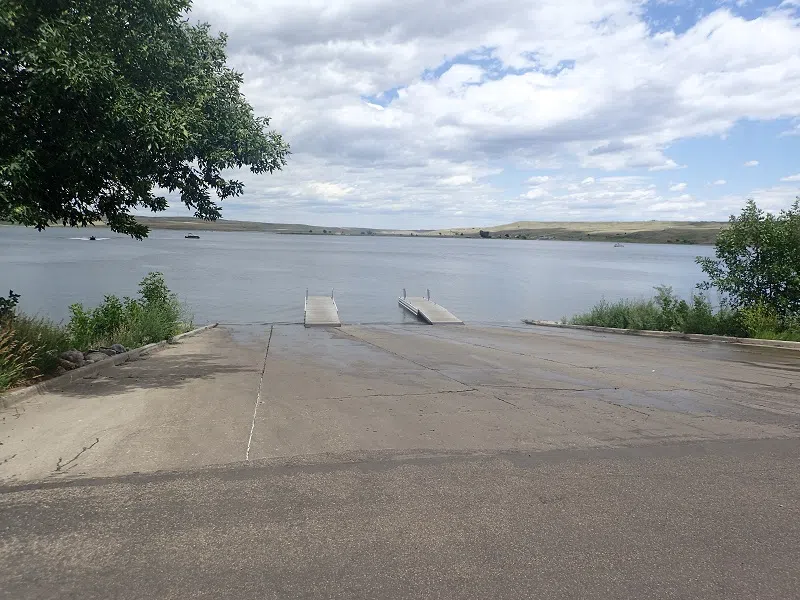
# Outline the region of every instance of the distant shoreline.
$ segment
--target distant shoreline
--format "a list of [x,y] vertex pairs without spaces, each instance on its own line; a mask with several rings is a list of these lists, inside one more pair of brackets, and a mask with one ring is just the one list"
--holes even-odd
[[[703,245],[713,245],[719,232],[728,224],[724,222],[691,222],[641,221],[637,222],[519,222],[482,229],[493,239],[576,241],[600,241],[604,242]],[[224,220],[210,222],[189,218],[163,217],[137,217],[138,221],[153,229],[167,229],[183,231],[222,231],[263,232],[277,234],[416,237],[481,238],[481,228],[461,228],[422,230],[407,230],[347,227],[327,227],[303,224],[270,223]]]
[[223,219],[213,222],[190,218],[172,217],[149,217],[137,216],[137,221],[154,230],[173,230],[185,232],[219,231],[238,232],[258,232],[288,235],[322,235],[457,238],[481,238],[487,235],[492,239],[579,241],[689,245],[713,245],[719,232],[727,226],[727,222],[681,222],[659,221],[616,222],[520,222],[485,228],[460,228],[425,230],[412,230],[342,227],[327,227],[302,224],[270,223],[239,221]]

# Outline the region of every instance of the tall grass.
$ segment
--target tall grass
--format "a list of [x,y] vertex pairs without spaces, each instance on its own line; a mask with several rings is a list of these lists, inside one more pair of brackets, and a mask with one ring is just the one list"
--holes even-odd
[[38,373],[45,374],[55,371],[58,365],[58,355],[71,348],[69,337],[64,327],[47,319],[22,315],[16,315],[13,321],[14,336],[20,342],[28,344],[32,350],[32,364]]
[[587,312],[576,315],[567,321],[572,324],[642,330],[671,331],[686,333],[711,334],[744,337],[800,341],[800,315],[781,320],[771,308],[759,304],[737,310],[723,303],[716,309],[705,295],[693,295],[688,302],[677,297],[670,287],[660,286],[655,288],[657,292],[656,296],[650,299],[607,301],[603,299]]
[[10,387],[18,382],[29,378],[35,375],[37,371],[33,365],[33,348],[26,342],[18,340],[13,327],[9,319],[3,319],[0,323],[0,390]]
[[641,330],[655,330],[661,327],[660,323],[661,313],[652,300],[621,300],[614,302],[609,302],[604,299],[591,308],[589,312],[577,315],[570,319],[570,324]]

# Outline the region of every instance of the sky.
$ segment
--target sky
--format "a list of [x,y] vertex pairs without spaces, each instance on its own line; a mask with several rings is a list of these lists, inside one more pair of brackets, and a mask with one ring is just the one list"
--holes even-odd
[[720,220],[738,212],[748,197],[772,212],[787,208],[800,192],[800,0],[270,0],[195,0],[190,17],[227,33],[229,65],[244,75],[243,92],[259,116],[264,114],[291,145],[293,154],[282,173],[256,176],[244,171],[245,194],[223,202],[224,218],[365,227],[428,228],[491,225],[521,220]]

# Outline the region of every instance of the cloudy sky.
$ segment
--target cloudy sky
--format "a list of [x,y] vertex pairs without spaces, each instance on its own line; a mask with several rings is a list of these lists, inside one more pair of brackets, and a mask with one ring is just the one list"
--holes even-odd
[[280,175],[245,176],[246,194],[223,203],[225,218],[379,227],[433,227],[487,225],[522,220],[724,219],[752,196],[767,209],[785,208],[800,192],[800,0],[270,0],[195,0],[191,17],[229,34],[229,65],[245,74],[244,92],[258,114],[267,115],[292,146],[291,162]]

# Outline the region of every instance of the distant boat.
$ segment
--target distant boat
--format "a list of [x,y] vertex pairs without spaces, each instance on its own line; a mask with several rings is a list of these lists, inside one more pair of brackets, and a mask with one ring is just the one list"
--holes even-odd
[[195,234],[190,234],[192,233],[185,235],[185,238],[188,239],[200,239],[200,236]]
[[614,247],[624,247],[623,244],[619,243],[619,242],[614,244]]
[[97,238],[93,235],[89,237],[90,242],[91,241],[95,241],[96,239]]

